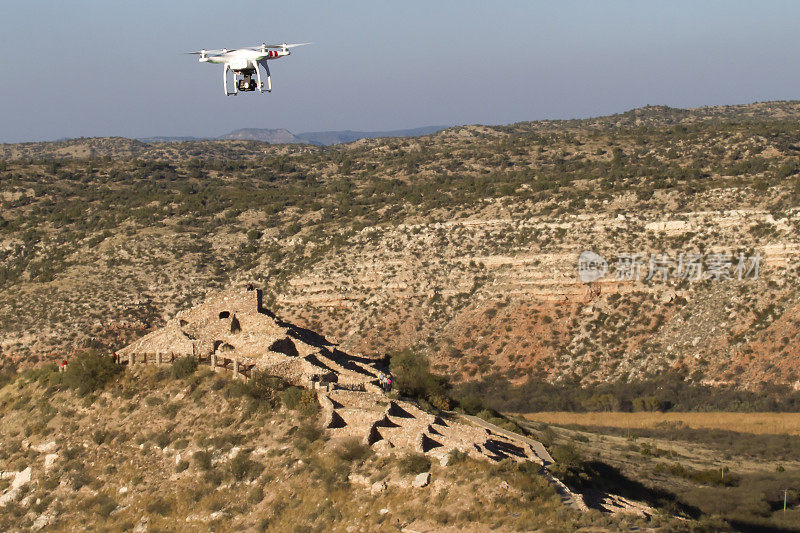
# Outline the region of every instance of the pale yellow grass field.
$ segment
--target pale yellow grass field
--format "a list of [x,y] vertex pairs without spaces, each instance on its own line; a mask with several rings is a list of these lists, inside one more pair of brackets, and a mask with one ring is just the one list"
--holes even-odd
[[626,428],[655,428],[662,424],[673,424],[680,423],[693,429],[720,429],[757,434],[781,434],[800,435],[800,413],[748,413],[714,412],[700,413],[692,412],[656,413],[646,412],[599,412],[585,413],[563,412],[520,413],[527,420],[557,425],[575,424],[589,426],[600,426]]

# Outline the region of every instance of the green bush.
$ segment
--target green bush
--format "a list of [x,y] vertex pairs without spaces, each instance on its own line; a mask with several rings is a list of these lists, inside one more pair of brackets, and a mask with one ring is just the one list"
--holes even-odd
[[410,349],[406,349],[390,355],[390,369],[393,379],[393,385],[400,394],[410,397],[425,400],[438,409],[448,409],[452,406],[449,394],[451,386],[447,378],[431,373],[428,358]]
[[[237,380],[231,380],[227,384],[225,393],[227,397],[248,397],[253,399],[263,406],[276,407],[280,402],[277,391],[287,386],[281,379],[262,372],[254,371],[251,378],[247,381]],[[217,382],[212,383],[212,390]]]
[[469,414],[474,415],[486,409],[483,399],[481,397],[474,394],[469,394],[459,399],[459,404],[462,409]]
[[182,379],[194,374],[198,367],[198,360],[191,356],[185,356],[176,360],[172,365],[171,374],[174,379]]
[[111,357],[101,355],[94,351],[88,351],[73,358],[69,363],[66,371],[63,375],[63,383],[68,387],[75,390],[83,396],[101,389],[122,370],[121,366],[116,364]]
[[[31,382],[35,381],[41,384],[49,384],[52,375],[57,375],[58,367],[54,364],[46,364],[46,365],[32,369],[26,370],[21,374],[23,378]],[[10,378],[14,374],[9,374]]]
[[283,391],[280,396],[282,401],[287,408],[298,411],[301,415],[308,416],[312,415],[318,411],[319,407],[317,399],[316,392],[313,390],[296,387],[290,387]]
[[287,386],[282,379],[268,374],[264,372],[253,371],[251,378],[247,381],[247,393],[253,398],[259,401],[271,403],[276,403],[276,391],[283,389]]

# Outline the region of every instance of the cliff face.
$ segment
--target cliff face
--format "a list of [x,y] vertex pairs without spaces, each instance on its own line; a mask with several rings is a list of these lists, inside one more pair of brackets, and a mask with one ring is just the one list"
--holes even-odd
[[[4,146],[0,185],[0,324],[4,356],[27,362],[87,345],[117,349],[216,291],[253,282],[264,291],[265,304],[294,324],[333,334],[343,349],[372,355],[412,345],[432,355],[440,371],[464,381],[499,374],[517,383],[533,376],[552,380],[610,381],[672,371],[702,383],[730,383],[750,387],[762,383],[797,384],[800,230],[800,105],[792,101],[683,111],[651,107],[585,121],[521,123],[503,127],[474,126],[455,128],[421,138],[364,140],[322,151],[308,145],[274,146],[233,140],[118,147],[115,140]],[[594,281],[579,275],[579,257],[588,250],[606,260],[605,275]],[[79,159],[88,147],[109,159]],[[699,280],[687,268],[699,255]]]
[[[336,327],[343,345],[366,351],[390,350],[407,344],[426,343],[442,366],[466,379],[503,371],[514,382],[537,376],[552,379],[574,375],[585,381],[638,378],[667,370],[682,370],[702,382],[793,383],[800,377],[795,374],[798,302],[796,291],[800,253],[795,230],[800,219],[794,210],[779,220],[762,210],[724,210],[662,214],[569,216],[556,223],[541,217],[446,222],[385,229],[366,229],[353,239],[347,261],[318,261],[306,275],[293,277],[277,300],[297,318]],[[607,275],[590,284],[579,279],[578,258],[585,250],[594,250],[609,262]],[[682,254],[685,263],[694,252],[703,256],[698,279],[677,278]],[[626,254],[639,256],[629,277],[621,270]],[[723,272],[708,271],[719,255],[725,256]],[[757,261],[758,276],[751,269]]]

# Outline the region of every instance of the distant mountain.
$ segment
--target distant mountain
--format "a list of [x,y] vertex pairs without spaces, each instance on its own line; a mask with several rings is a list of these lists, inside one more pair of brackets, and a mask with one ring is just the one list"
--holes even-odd
[[260,141],[274,144],[297,143],[307,144],[308,142],[297,137],[286,129],[245,128],[235,130],[217,138],[221,140],[249,140]]
[[152,143],[209,140],[247,140],[264,142],[275,144],[295,143],[300,144],[311,144],[321,146],[326,146],[352,142],[366,138],[395,137],[411,137],[432,134],[447,128],[449,126],[427,126],[418,128],[386,131],[371,131],[373,132],[348,130],[336,131],[310,132],[295,134],[283,128],[276,129],[262,128],[241,128],[216,138],[208,137],[179,137],[159,136],[137,139],[143,142]]
[[352,142],[367,138],[396,137],[412,137],[432,134],[447,128],[449,126],[427,126],[418,128],[384,131],[374,131],[370,132],[349,130],[316,132],[308,132],[295,135],[291,132],[283,128],[276,129],[262,128],[246,128],[238,129],[218,137],[170,136],[156,136],[136,139],[146,143],[175,142],[211,140],[247,140],[265,142],[272,144],[286,144],[290,143],[326,146]]
[[369,132],[346,130],[341,131],[309,132],[296,135],[296,137],[305,141],[311,144],[320,145],[332,145],[351,142],[366,138],[395,137],[409,137],[427,135],[440,131],[447,128],[447,126],[428,126],[419,128],[398,130]]
[[153,136],[155,137],[138,138],[136,139],[142,142],[148,143],[171,142],[196,141],[204,140],[208,140],[209,138],[196,137],[192,136]]

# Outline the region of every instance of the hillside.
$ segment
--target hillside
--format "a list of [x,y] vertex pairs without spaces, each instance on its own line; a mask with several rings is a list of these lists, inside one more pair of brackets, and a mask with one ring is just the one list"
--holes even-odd
[[[698,384],[786,390],[800,386],[798,367],[800,176],[800,102],[769,103],[683,110],[655,106],[588,120],[528,122],[499,127],[469,125],[410,139],[368,139],[325,149],[307,145],[269,145],[241,140],[146,144],[119,138],[0,146],[0,265],[0,313],[4,362],[47,360],[81,346],[118,347],[170,319],[178,309],[200,302],[210,291],[253,283],[263,288],[268,304],[294,323],[331,333],[344,349],[373,355],[415,345],[457,380],[522,385],[532,380],[588,384],[647,379],[668,373]],[[578,257],[590,249],[608,260],[609,275],[590,284],[578,278]],[[676,279],[681,256],[703,255],[701,279]],[[639,255],[639,279],[616,279],[625,254]],[[659,271],[647,281],[652,256],[669,264],[669,280]],[[759,273],[736,270],[742,256],[748,268],[758,255]]]
[[633,514],[603,514],[594,510],[577,511],[567,508],[539,470],[510,459],[494,463],[454,453],[443,462],[432,462],[424,455],[391,450],[379,454],[355,439],[337,437],[320,428],[316,404],[297,399],[293,389],[256,389],[207,370],[176,365],[172,367],[142,366],[106,378],[106,383],[79,392],[70,388],[72,368],[63,374],[47,369],[27,373],[0,388],[0,466],[0,527],[5,531],[107,529],[129,531],[179,531],[203,529],[218,531],[290,531],[527,531],[540,528],[567,530],[617,530],[628,527],[689,528],[697,523],[672,517],[673,510],[654,512],[649,517]]

